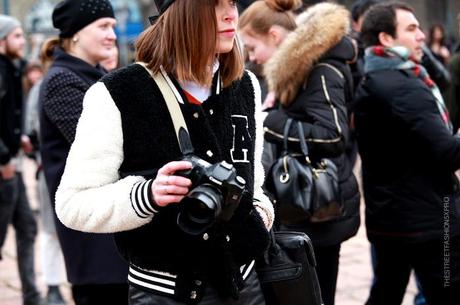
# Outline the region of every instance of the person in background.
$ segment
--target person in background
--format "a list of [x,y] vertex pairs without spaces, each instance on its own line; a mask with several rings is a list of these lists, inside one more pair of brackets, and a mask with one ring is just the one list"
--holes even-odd
[[[379,2],[379,0],[356,0],[351,7],[352,27],[351,37],[353,38],[356,43],[357,51],[357,55],[355,60],[349,63],[353,79],[354,91],[356,90],[364,75],[364,47],[360,35],[362,23],[365,14],[371,6]],[[346,149],[346,154],[352,165],[354,167],[358,159],[358,151],[356,139],[356,135],[354,131],[353,115],[354,107],[354,103],[352,102],[347,106],[350,124],[350,139],[347,144]]]
[[432,53],[443,65],[447,65],[449,61],[450,57],[450,52],[448,47],[446,43],[446,37],[444,28],[442,24],[433,24],[429,29],[427,44],[428,48],[430,49]]
[[364,74],[364,49],[362,41],[360,37],[361,29],[364,16],[368,9],[373,5],[377,4],[380,0],[356,0],[353,4],[351,8],[352,26],[352,31],[351,35],[355,40],[357,44],[358,51],[357,58],[354,62],[350,64],[350,68],[352,72],[353,77],[354,87],[356,89],[360,82]]
[[[34,258],[34,244],[37,231],[37,224],[28,200],[21,172],[19,154],[21,147],[23,108],[22,71],[15,65],[15,61],[23,58],[25,43],[24,34],[19,21],[15,18],[0,14],[0,175],[0,260],[2,259],[1,250],[5,240],[9,223],[13,225],[16,233],[17,260],[24,305],[38,305],[43,303],[36,285]],[[25,138],[24,144],[30,142]]]
[[[353,59],[356,54],[353,43],[347,36],[350,27],[349,12],[342,6],[330,3],[315,4],[297,17],[297,26],[293,12],[301,1],[258,0],[245,10],[240,19],[239,26],[241,37],[252,61],[265,64],[264,70],[269,89],[273,94],[278,104],[270,110],[264,122],[265,140],[276,144],[279,152],[283,142],[283,131],[285,123],[290,117],[302,123],[312,162],[316,162],[322,158],[332,158],[338,169],[341,193],[344,205],[344,214],[329,222],[315,223],[308,220],[288,225],[281,218],[277,220],[282,229],[305,232],[313,242],[317,264],[316,268],[324,304],[334,305],[341,243],[356,234],[360,224],[359,209],[360,196],[356,179],[352,171],[352,165],[344,154],[346,144],[349,138],[347,103],[351,102],[353,95],[353,81],[347,62]],[[297,129],[290,129],[289,142],[300,151]],[[296,69],[286,69],[286,67],[296,67]]]
[[24,96],[26,97],[26,101],[29,93],[33,86],[42,79],[43,75],[43,68],[41,64],[37,62],[33,61],[26,63],[26,65],[23,74],[23,86]]
[[[55,203],[55,194],[63,172],[69,150],[75,136],[77,123],[82,111],[84,95],[88,88],[104,75],[106,71],[98,64],[112,55],[116,38],[114,27],[116,23],[112,6],[108,0],[66,0],[58,3],[53,10],[52,19],[54,27],[59,30],[59,38],[48,39],[43,48],[43,59],[53,61],[40,87],[39,100],[40,152],[51,203]],[[76,305],[109,304],[128,304],[128,287],[126,283],[127,265],[118,254],[111,234],[88,234],[69,229],[56,220],[56,229],[64,257],[68,281],[72,284],[72,294]]]
[[450,74],[447,68],[433,53],[431,49],[430,50],[426,44],[422,46],[424,54],[422,58],[421,63],[437,86],[438,86],[441,92],[444,96],[451,80]]
[[[402,302],[411,271],[415,272],[428,304],[445,305],[457,304],[460,297],[460,246],[459,183],[454,173],[460,166],[460,138],[452,136],[452,127],[440,92],[420,62],[422,58],[425,37],[411,7],[402,2],[385,2],[371,7],[364,17],[361,34],[365,48],[365,77],[356,94],[355,122],[359,151],[362,162],[363,187],[366,207],[366,227],[368,239],[373,244],[376,261],[374,281],[366,305],[398,305]],[[449,257],[446,265],[446,252]]]
[[[456,53],[460,51],[460,39],[458,39],[454,45],[453,44],[452,51],[454,53]],[[459,27],[458,30],[460,33],[460,12],[458,15],[457,13],[457,17],[458,27]]]
[[[37,78],[34,85],[31,88],[27,97],[24,124],[24,132],[31,140],[31,153],[27,155],[31,157],[35,160],[37,167],[36,177],[37,181],[37,193],[39,205],[41,222],[40,239],[40,254],[41,270],[43,274],[44,281],[47,286],[46,301],[48,305],[64,305],[66,304],[58,286],[65,282],[65,269],[62,252],[57,235],[54,220],[53,206],[50,201],[49,194],[44,175],[39,148],[39,99],[39,93],[42,81],[42,78]],[[50,58],[41,58],[41,63],[36,63],[33,65],[39,65],[42,74],[47,71],[51,63]]]
[[[236,39],[238,17],[237,2],[233,0],[169,0],[157,1],[159,15],[151,18],[154,23],[142,33],[136,44],[138,63],[118,70],[106,76],[88,90],[76,135],[56,197],[56,210],[61,221],[70,228],[90,232],[115,232],[117,245],[129,264],[130,305],[155,304],[170,305],[189,304],[214,305],[265,305],[264,299],[254,265],[254,259],[263,253],[268,245],[268,231],[274,220],[272,205],[261,189],[264,177],[261,161],[262,135],[260,116],[260,90],[254,74],[244,71],[242,54]],[[191,152],[189,148],[185,161],[179,145],[172,119],[162,93],[151,75],[160,76],[172,90],[173,100],[182,112],[194,150],[195,161],[190,162]],[[216,207],[201,208],[205,196],[216,203]],[[206,178],[212,166],[218,175]],[[232,183],[235,187],[227,190],[227,183]],[[198,177],[188,173],[192,168]]]
[[109,72],[110,72],[118,68],[119,64],[119,49],[117,45],[115,45],[112,49],[111,56],[101,61],[100,64],[103,68]]
[[[447,101],[446,103],[450,113],[452,120],[454,133],[457,133],[460,126],[460,48],[455,51],[450,60],[448,64],[448,69],[450,73],[451,77],[451,82],[449,87],[447,90]],[[460,34],[460,12],[457,16],[458,28]]]

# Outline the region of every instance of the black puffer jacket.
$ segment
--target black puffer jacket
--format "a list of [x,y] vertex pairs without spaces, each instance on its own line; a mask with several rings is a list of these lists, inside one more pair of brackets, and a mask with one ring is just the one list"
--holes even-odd
[[[335,221],[320,223],[303,223],[289,228],[306,232],[316,246],[326,246],[338,244],[356,234],[360,223],[359,210],[360,195],[356,179],[352,172],[352,166],[344,153],[349,136],[347,105],[352,100],[353,82],[347,62],[355,57],[354,47],[349,39],[345,37],[348,21],[342,10],[331,10],[331,7],[305,19],[306,23],[301,24],[294,34],[287,38],[280,48],[267,64],[266,69],[267,79],[270,89],[276,92],[284,107],[270,111],[264,123],[265,140],[281,145],[283,138],[283,129],[286,119],[291,117],[302,122],[312,160],[323,158],[332,158],[339,170],[340,186],[345,207],[343,216]],[[293,149],[298,146],[298,135],[296,130],[291,130],[290,137],[297,139],[292,141]],[[286,71],[286,67],[300,67],[295,71]],[[298,59],[301,55],[303,62],[299,64]]]

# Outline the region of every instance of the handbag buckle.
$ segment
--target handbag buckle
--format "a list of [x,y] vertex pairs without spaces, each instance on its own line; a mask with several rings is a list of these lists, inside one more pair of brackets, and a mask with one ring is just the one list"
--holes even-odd
[[288,182],[290,178],[288,166],[288,157],[286,156],[284,156],[283,160],[284,174],[283,172],[280,176],[280,182],[283,183],[283,184]]
[[283,183],[283,184],[288,182],[290,177],[289,175],[290,174],[286,172],[286,173],[281,174],[280,177],[280,182]]

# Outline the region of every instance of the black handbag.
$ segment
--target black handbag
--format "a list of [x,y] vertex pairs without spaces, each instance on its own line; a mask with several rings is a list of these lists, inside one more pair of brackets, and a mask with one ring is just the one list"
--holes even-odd
[[[290,117],[286,122],[284,128],[284,134],[283,149],[280,156],[271,167],[268,173],[265,185],[266,190],[271,194],[275,203],[276,214],[282,224],[293,224],[308,220],[311,222],[323,222],[335,219],[342,215],[343,204],[341,194],[339,187],[338,170],[335,164],[330,159],[322,159],[318,162],[314,164],[310,161],[308,150],[302,126],[300,122],[296,122]],[[298,131],[301,151],[293,153],[288,148],[288,139],[290,130],[294,121]]]
[[263,258],[256,261],[256,270],[267,305],[322,305],[322,301],[320,288],[315,268],[316,264],[312,243],[305,233],[286,231],[275,232],[271,230],[272,237],[270,246]]

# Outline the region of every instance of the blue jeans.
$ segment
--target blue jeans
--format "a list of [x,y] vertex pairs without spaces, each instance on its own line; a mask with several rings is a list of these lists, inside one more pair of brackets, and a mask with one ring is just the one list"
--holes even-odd
[[37,233],[37,224],[34,216],[28,201],[22,175],[18,172],[14,178],[6,180],[0,177],[0,250],[2,247],[6,237],[8,226],[11,222],[16,232],[16,237],[17,259],[19,274],[21,282],[24,305],[32,305],[39,304],[39,300],[40,296],[35,283],[34,256],[34,244]]

